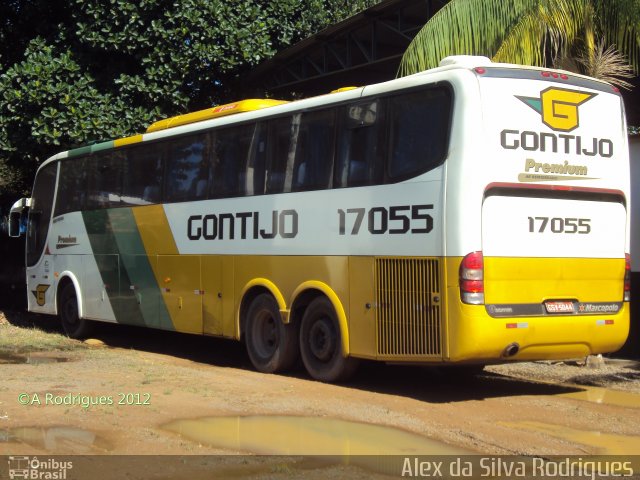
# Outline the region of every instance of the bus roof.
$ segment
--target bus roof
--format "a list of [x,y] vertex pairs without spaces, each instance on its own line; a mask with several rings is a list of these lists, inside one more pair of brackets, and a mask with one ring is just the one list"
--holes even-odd
[[[67,158],[71,158],[142,142],[159,138],[158,134],[165,137],[188,132],[184,129],[175,127],[184,127],[197,123],[206,122],[235,114],[247,113],[288,104],[284,111],[294,111],[299,101],[306,104],[300,108],[311,108],[319,105],[324,95],[289,102],[284,100],[266,99],[247,99],[157,121],[150,125],[144,134],[139,134],[124,138],[84,146],[55,154],[46,160],[40,167],[51,161]],[[383,85],[401,82],[413,83],[410,79],[449,71],[462,70],[485,74],[492,70],[501,77],[505,74],[500,72],[512,72],[505,75],[514,78],[525,78],[543,74],[545,78],[548,71],[566,75],[568,79],[582,83],[591,88],[619,93],[612,85],[604,81],[567,71],[530,66],[492,62],[489,58],[480,56],[457,55],[443,58],[438,67],[378,84]],[[332,91],[332,95],[343,96],[334,100],[338,102],[356,98],[373,85],[366,87],[348,87]],[[175,132],[167,132],[176,128]],[[204,124],[201,128],[208,128]],[[198,130],[199,126],[192,129]]]

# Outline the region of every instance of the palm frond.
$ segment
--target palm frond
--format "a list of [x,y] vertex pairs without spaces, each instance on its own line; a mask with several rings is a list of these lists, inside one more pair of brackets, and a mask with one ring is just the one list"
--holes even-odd
[[520,18],[510,31],[506,32],[503,42],[493,58],[496,61],[529,65],[546,66],[550,64],[558,57],[563,57],[568,55],[569,46],[576,41],[587,16],[594,15],[590,11],[589,0],[544,0]]
[[543,66],[546,59],[544,45],[545,38],[548,34],[544,24],[540,21],[538,8],[528,12],[520,18],[516,24],[511,28],[492,59],[497,62],[512,63]]
[[596,48],[596,38],[603,38],[606,45],[615,45],[620,54],[627,58],[635,73],[640,73],[640,0],[451,0],[429,20],[410,44],[401,61],[398,75],[405,75],[437,66],[442,58],[449,55],[464,54],[487,55],[497,61],[544,66],[564,62],[578,51],[591,56],[599,55]]
[[501,1],[473,0],[451,0],[429,20],[410,44],[401,61],[398,75],[406,75],[437,66],[440,60],[446,56],[460,54],[470,54],[492,56],[497,50],[506,31],[525,13],[538,5],[542,0],[512,0],[507,2]]
[[633,78],[634,74],[632,66],[628,63],[626,57],[616,50],[615,46],[606,46],[603,40],[596,47],[593,55],[583,54],[575,59],[584,69],[585,74],[598,79],[603,80],[622,88],[631,89],[632,85],[623,78]]
[[640,74],[640,0],[593,0],[596,10],[597,19],[601,35],[606,45],[615,45],[618,52],[626,57],[628,62],[632,67],[636,74]]

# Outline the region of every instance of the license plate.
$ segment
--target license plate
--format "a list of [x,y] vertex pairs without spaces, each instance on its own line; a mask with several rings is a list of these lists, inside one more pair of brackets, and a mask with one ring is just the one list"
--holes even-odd
[[574,303],[571,301],[546,301],[545,304],[546,311],[549,313],[575,313]]

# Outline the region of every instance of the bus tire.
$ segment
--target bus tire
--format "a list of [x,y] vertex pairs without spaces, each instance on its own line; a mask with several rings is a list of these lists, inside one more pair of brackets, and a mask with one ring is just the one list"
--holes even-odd
[[257,370],[264,373],[275,373],[291,368],[297,359],[299,354],[297,339],[297,333],[294,325],[286,324],[282,321],[277,302],[272,295],[264,293],[257,296],[251,303],[247,311],[245,335],[245,341],[248,354],[252,363]]
[[93,325],[91,321],[79,318],[79,311],[77,298],[74,285],[69,283],[63,287],[60,295],[59,306],[59,314],[64,331],[68,337],[76,339],[85,338],[91,331]]
[[300,331],[300,350],[302,359],[307,371],[314,379],[325,382],[338,382],[345,381],[354,374],[359,362],[351,357],[344,357],[342,353],[342,339],[335,309],[327,297],[321,296],[313,300],[307,307],[303,316]]

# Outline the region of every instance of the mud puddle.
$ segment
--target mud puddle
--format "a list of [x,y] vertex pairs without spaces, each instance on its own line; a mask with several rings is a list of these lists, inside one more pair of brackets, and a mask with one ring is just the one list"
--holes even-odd
[[190,440],[222,449],[268,455],[328,455],[345,456],[358,455],[459,455],[473,453],[417,434],[386,426],[346,421],[332,418],[284,416],[238,416],[236,417],[212,417],[173,421],[161,427],[165,430],[176,433]]
[[60,426],[47,428],[37,427],[23,427],[0,430],[0,444],[5,443],[16,443],[25,444],[38,449],[57,454],[81,454],[105,452],[112,449],[108,442],[93,432],[86,430],[73,427]]
[[618,391],[600,387],[580,387],[582,391],[559,394],[559,396],[566,398],[571,398],[606,405],[613,405],[634,408],[640,408],[640,395],[622,391]]
[[637,455],[640,450],[640,437],[605,433],[598,431],[593,431],[574,429],[564,426],[532,421],[525,421],[521,422],[499,422],[503,425],[512,428],[544,433],[554,437],[590,447],[596,452],[586,451],[584,453],[595,453],[607,455]]

